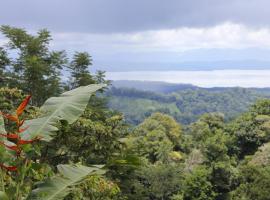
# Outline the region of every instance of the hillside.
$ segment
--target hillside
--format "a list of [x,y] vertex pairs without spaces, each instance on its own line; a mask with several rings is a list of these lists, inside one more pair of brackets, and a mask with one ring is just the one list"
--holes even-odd
[[184,124],[188,124],[197,120],[199,116],[205,113],[218,112],[225,114],[225,120],[229,120],[246,111],[251,104],[255,103],[257,99],[264,98],[268,98],[270,95],[270,89],[268,88],[259,89],[251,88],[202,88],[190,85],[174,84],[158,82],[123,81],[116,81],[107,93],[106,95],[109,96],[109,107],[115,110],[117,110],[123,113],[127,122],[133,124],[137,124],[143,121],[147,117],[155,112],[159,112],[171,115],[179,122]]

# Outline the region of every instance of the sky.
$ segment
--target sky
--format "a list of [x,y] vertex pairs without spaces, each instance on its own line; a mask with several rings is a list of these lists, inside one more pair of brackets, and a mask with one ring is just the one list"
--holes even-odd
[[[92,55],[95,68],[110,71],[176,70],[237,69],[270,69],[270,14],[269,10],[270,0],[22,0],[1,0],[0,5],[0,25],[8,25],[25,28],[33,33],[43,28],[47,28],[52,34],[53,39],[51,47],[58,50],[66,49],[69,55],[76,51],[87,51]],[[3,45],[7,40],[0,34],[0,45]]]

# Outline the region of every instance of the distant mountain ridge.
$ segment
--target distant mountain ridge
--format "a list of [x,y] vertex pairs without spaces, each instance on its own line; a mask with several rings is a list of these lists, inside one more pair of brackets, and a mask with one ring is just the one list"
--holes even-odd
[[[206,88],[197,86],[190,84],[185,84],[171,83],[159,81],[146,81],[126,80],[114,80],[116,81],[112,81],[112,86],[118,88],[131,88],[139,90],[157,92],[165,93],[169,93],[181,90],[191,89],[192,90],[197,89],[201,89],[209,91],[219,91],[230,90],[234,88],[242,88],[240,87],[218,87]],[[270,92],[270,88],[266,87],[267,88],[259,88],[253,87],[251,88],[246,88],[244,89],[248,89],[262,93],[266,93]]]
[[133,88],[139,90],[157,92],[168,93],[173,92],[178,90],[193,89],[200,88],[191,84],[178,84],[162,82],[148,81],[138,81],[124,80],[120,80],[118,81],[112,81],[112,86],[118,88]]
[[159,112],[171,115],[179,122],[185,124],[189,124],[197,120],[202,115],[205,113],[218,112],[224,114],[225,120],[230,120],[244,112],[259,99],[270,97],[270,88],[242,88],[238,87],[210,88],[203,88],[187,84],[174,84],[161,82],[139,81],[113,81],[111,88],[106,92],[109,100],[108,104],[111,109],[119,111],[123,113],[127,122],[133,124],[137,124],[143,121],[147,117],[155,112]]

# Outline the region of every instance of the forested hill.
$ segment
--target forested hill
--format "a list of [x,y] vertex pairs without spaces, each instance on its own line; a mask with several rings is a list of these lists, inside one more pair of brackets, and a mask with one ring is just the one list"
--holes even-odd
[[219,112],[224,114],[226,120],[231,119],[244,112],[248,109],[251,104],[255,103],[257,99],[266,98],[270,98],[270,88],[265,88],[261,89],[251,88],[202,88],[186,84],[174,84],[158,82],[123,81],[115,81],[110,89],[107,93],[107,96],[110,96],[109,103],[110,108],[117,110],[123,113],[127,122],[134,124],[138,124],[153,113],[156,112],[160,112],[171,115],[179,122],[184,124],[188,124],[197,120],[203,113]]
[[126,88],[133,88],[139,90],[157,92],[168,93],[181,90],[188,89],[195,89],[199,87],[189,84],[178,84],[162,82],[154,81],[138,81],[124,80],[120,80],[118,81],[113,81],[112,84],[114,87],[119,88],[125,87]]

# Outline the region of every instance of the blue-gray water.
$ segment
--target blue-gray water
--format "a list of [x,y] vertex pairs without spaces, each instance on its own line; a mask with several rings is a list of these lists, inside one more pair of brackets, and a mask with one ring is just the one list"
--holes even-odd
[[107,72],[106,74],[108,79],[113,80],[129,80],[152,81],[160,81],[172,83],[185,83],[203,87],[232,87],[236,86],[243,87],[270,87],[270,70],[215,70],[211,71],[145,71],[123,72]]

